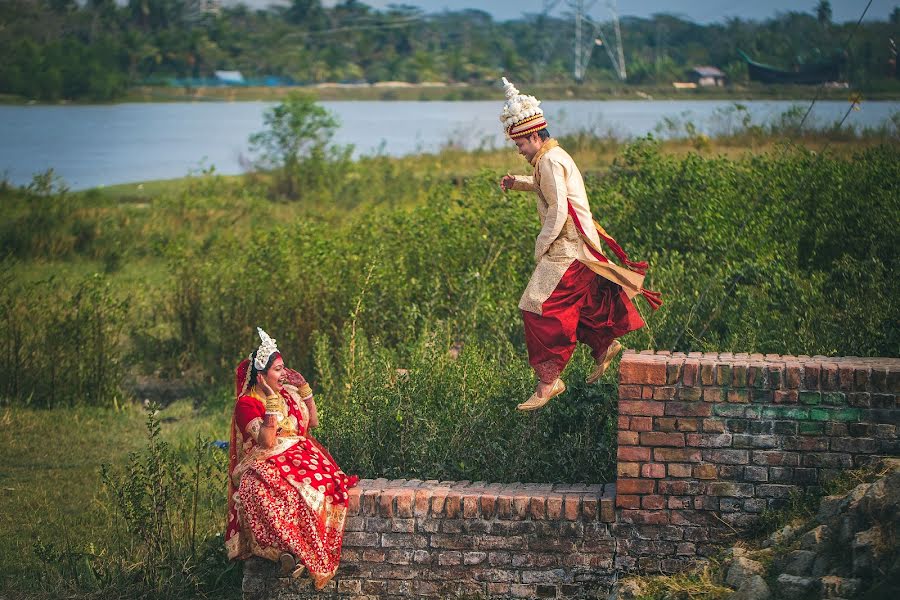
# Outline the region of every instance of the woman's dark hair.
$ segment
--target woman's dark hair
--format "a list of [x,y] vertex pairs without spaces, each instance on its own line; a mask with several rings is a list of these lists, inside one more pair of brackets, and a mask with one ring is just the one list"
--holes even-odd
[[274,362],[276,358],[281,356],[279,352],[272,353],[269,358],[264,369],[258,370],[255,365],[255,360],[258,350],[254,350],[250,357],[250,365],[251,365],[248,383],[248,389],[256,385],[257,374],[267,372]]
[[543,128],[544,129],[541,129],[536,132],[540,138],[540,139],[545,141],[551,137],[547,129]]

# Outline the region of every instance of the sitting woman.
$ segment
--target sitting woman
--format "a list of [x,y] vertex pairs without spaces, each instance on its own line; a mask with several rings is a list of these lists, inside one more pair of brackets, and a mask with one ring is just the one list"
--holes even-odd
[[317,425],[316,407],[310,387],[299,373],[286,368],[274,340],[258,327],[262,343],[250,357],[239,364],[236,373],[236,402],[231,430],[229,477],[229,511],[226,535],[226,546],[229,559],[244,559],[255,556],[279,562],[284,573],[298,577],[306,568],[317,589],[322,589],[335,574],[339,564],[349,488],[355,486],[359,478],[346,476],[326,449],[306,432]]

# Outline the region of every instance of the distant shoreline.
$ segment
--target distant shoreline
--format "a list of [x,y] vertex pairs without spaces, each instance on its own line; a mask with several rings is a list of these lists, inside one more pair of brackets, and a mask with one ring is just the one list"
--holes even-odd
[[[201,87],[137,86],[129,89],[121,98],[111,102],[64,101],[54,102],[39,102],[12,95],[0,94],[0,105],[99,105],[150,102],[231,102],[277,101],[292,93],[308,94],[320,101],[473,101],[502,99],[502,91],[496,86],[428,83],[383,82],[379,84],[361,85],[332,83],[307,86],[260,87],[240,86]],[[613,84],[588,84],[582,85],[543,84],[526,86],[527,90],[545,100],[611,100],[615,101],[642,100],[787,100],[810,101],[818,94],[819,100],[848,100],[851,95],[859,93],[864,100],[900,101],[900,89],[863,92],[849,88],[825,88],[820,90],[817,86],[746,85],[721,87],[702,87],[694,89],[677,89],[665,86],[624,86]]]

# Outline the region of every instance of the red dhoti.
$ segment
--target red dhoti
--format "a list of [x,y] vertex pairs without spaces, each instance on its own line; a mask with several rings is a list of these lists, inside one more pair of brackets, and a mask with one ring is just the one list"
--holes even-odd
[[614,339],[643,326],[644,322],[634,305],[620,286],[596,274],[576,259],[569,267],[553,292],[542,305],[542,315],[522,310],[529,361],[541,382],[552,383],[564,369],[573,354],[577,340],[591,347],[593,357],[597,359],[603,354]]

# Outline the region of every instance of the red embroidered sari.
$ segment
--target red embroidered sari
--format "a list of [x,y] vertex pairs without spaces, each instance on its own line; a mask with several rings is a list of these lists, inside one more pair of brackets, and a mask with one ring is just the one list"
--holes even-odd
[[256,442],[265,412],[264,397],[253,388],[247,389],[249,362],[245,360],[238,367],[236,375],[237,400],[233,416],[230,449],[228,515],[225,543],[229,559],[246,559],[253,555],[276,561],[282,553],[290,553],[307,568],[317,588],[321,588],[334,576],[339,564],[349,488],[357,484],[358,477],[347,477],[326,449],[307,433],[309,414],[305,401],[313,394],[299,373],[287,370],[289,383],[281,391],[282,405],[275,445],[268,449],[260,447]]

